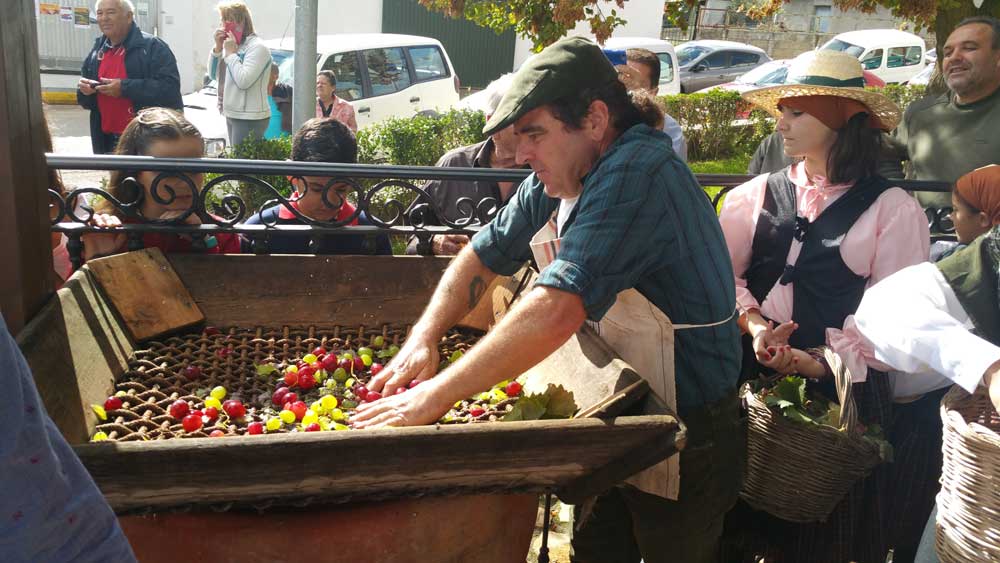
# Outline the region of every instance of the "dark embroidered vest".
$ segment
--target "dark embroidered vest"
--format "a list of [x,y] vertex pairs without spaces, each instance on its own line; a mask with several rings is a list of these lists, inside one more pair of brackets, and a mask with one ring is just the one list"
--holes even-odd
[[937,263],[938,267],[949,284],[974,325],[976,334],[995,345],[1000,345],[1000,307],[998,303],[998,268],[997,260],[990,251],[990,233],[979,238],[966,248]]
[[[786,169],[768,176],[765,198],[753,239],[751,263],[745,275],[749,291],[761,303],[776,283],[787,284],[794,283],[792,319],[800,325],[790,339],[791,346],[802,349],[824,345],[826,328],[841,328],[847,316],[855,312],[864,293],[867,279],[854,273],[844,262],[840,253],[840,246],[846,234],[856,221],[890,185],[883,177],[875,176],[861,180],[822,212],[813,223],[797,216],[796,191]],[[793,237],[803,243],[796,265],[786,264]]]

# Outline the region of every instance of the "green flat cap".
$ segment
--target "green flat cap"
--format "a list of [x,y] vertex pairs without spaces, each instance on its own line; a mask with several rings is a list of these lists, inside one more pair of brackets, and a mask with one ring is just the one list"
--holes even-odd
[[598,87],[618,80],[617,72],[598,45],[583,37],[569,37],[557,41],[527,61],[516,73],[511,84],[496,110],[484,127],[483,133],[489,135],[510,125],[528,112],[553,101],[587,88]]

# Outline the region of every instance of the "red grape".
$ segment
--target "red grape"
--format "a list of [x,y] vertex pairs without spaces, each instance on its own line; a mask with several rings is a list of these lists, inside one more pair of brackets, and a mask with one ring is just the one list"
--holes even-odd
[[219,415],[219,411],[214,407],[209,407],[204,410],[204,417],[208,419],[209,421],[213,421],[217,419]]
[[313,355],[314,355],[318,357],[325,355],[327,352],[325,348],[321,346],[318,346],[312,351]]
[[182,425],[186,432],[194,432],[202,428],[202,421],[201,416],[197,416],[192,414],[190,414],[184,417],[183,416]]
[[182,372],[183,376],[190,381],[194,381],[200,378],[202,374],[201,368],[197,366],[193,365],[188,365]]
[[250,423],[247,427],[247,434],[252,435],[258,435],[264,433],[264,423],[257,421]]
[[225,432],[220,429],[215,429],[210,433],[210,437],[215,438],[225,437]]
[[109,411],[116,410],[122,408],[123,404],[122,400],[118,397],[114,396],[109,396],[106,400],[104,404],[105,411]]
[[469,409],[469,413],[472,417],[477,418],[483,415],[486,411],[481,407],[475,406]]
[[180,420],[190,414],[190,406],[185,400],[177,400],[171,404],[168,410],[169,414],[175,419]]
[[285,372],[283,380],[286,386],[293,386],[297,384],[298,380],[298,372]]
[[308,409],[308,407],[306,403],[302,401],[297,401],[291,404],[290,409],[295,415],[297,420],[301,420],[304,415]]
[[301,389],[306,390],[310,389],[315,386],[316,382],[311,369],[309,372],[303,371],[299,371],[298,385]]
[[282,405],[287,405],[291,403],[297,402],[299,399],[297,394],[293,392],[287,392],[282,401]]
[[378,392],[374,391],[369,391],[364,399],[368,402],[373,402],[382,399],[382,394]]
[[516,381],[510,381],[505,388],[505,393],[510,397],[516,396],[521,393],[522,388],[521,384]]
[[310,424],[304,428],[304,431],[309,432],[313,432],[322,430],[319,424],[314,422]]
[[332,371],[336,369],[338,365],[338,361],[336,357],[337,356],[331,355],[324,357],[322,361],[321,361],[323,368],[329,371]]
[[272,396],[272,404],[276,406],[280,406],[284,404],[284,397],[289,393],[289,389],[286,387],[280,387],[276,389]]
[[240,401],[231,399],[224,402],[223,405],[223,409],[230,418],[242,418],[246,413],[246,408]]
[[384,367],[382,364],[375,362],[377,363],[373,363],[370,367],[370,372],[372,376],[374,376],[381,372]]

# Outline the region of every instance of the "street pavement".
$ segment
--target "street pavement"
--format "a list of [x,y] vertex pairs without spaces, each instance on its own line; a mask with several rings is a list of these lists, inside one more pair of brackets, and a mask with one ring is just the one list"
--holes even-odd
[[[89,155],[93,154],[89,132],[89,111],[74,105],[45,105],[45,113],[48,121],[48,125],[53,139],[54,153],[69,155]],[[108,179],[108,173],[101,171],[60,170],[65,187],[69,189],[84,187],[100,187],[102,180]]]

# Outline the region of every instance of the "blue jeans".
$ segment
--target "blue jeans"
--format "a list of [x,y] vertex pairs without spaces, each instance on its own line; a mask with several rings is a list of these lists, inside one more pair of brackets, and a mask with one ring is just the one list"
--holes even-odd
[[915,563],[940,563],[935,547],[936,525],[936,517],[937,509],[935,505],[934,511],[932,511],[924,530],[914,562]]

